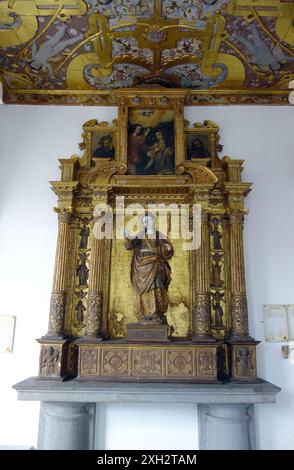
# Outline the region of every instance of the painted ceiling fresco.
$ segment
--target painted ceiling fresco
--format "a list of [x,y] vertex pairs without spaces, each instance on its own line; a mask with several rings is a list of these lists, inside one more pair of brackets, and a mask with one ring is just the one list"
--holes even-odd
[[236,103],[277,104],[287,103],[288,83],[294,79],[294,0],[55,0],[0,0],[0,74],[4,89],[4,101],[10,103],[112,104],[116,100],[111,90],[121,88],[155,87],[184,88],[190,90],[188,104],[232,104]]

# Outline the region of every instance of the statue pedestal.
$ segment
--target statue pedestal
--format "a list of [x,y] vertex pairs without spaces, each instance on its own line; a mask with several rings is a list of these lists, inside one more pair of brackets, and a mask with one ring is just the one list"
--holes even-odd
[[131,342],[133,341],[137,342],[160,342],[160,343],[169,341],[169,326],[166,324],[150,324],[152,325],[141,323],[129,323],[127,326],[127,340]]
[[279,388],[267,382],[255,384],[180,384],[142,383],[80,382],[73,380],[64,382],[56,381],[42,381],[35,378],[30,378],[13,386],[18,391],[18,400],[41,401],[39,428],[38,449],[43,450],[77,450],[98,449],[97,442],[94,437],[101,429],[98,417],[100,408],[105,403],[171,403],[175,404],[192,403],[198,405],[199,449],[206,450],[250,450],[255,448],[254,404],[275,403]]
[[143,341],[112,340],[94,343],[78,342],[79,353],[78,370],[78,380],[120,381],[171,382],[183,382],[216,383],[223,378],[222,369],[223,351],[221,342],[194,344],[189,341],[153,341],[147,342],[145,338]]

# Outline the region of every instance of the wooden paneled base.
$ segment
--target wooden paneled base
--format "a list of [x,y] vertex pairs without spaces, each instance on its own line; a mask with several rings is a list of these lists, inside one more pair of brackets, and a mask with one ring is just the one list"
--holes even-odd
[[105,341],[106,342],[94,344],[78,343],[79,354],[78,379],[84,379],[91,380],[95,379],[102,380],[164,382],[188,382],[217,383],[220,376],[218,364],[222,364],[222,347],[220,343],[199,345],[188,342],[172,343],[163,345]]

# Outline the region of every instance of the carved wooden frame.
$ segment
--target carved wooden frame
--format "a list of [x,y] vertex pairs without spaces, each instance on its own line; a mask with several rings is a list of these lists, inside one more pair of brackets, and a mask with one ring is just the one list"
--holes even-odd
[[[117,97],[119,110],[118,115],[118,119],[120,124],[118,130],[118,139],[120,151],[119,156],[119,160],[127,166],[128,140],[128,133],[129,113],[130,109],[143,109],[174,110],[174,141],[175,163],[175,175],[177,166],[185,160],[184,155],[184,125],[183,106],[189,93],[185,90],[168,90],[165,95],[161,90],[142,90],[137,91],[136,95],[128,90],[121,90],[118,92],[114,92]],[[134,178],[139,182],[146,179],[146,175],[128,175]],[[162,178],[162,175],[150,175],[153,180]]]
[[114,119],[111,124],[106,121],[97,122],[99,121],[94,119],[90,120],[83,124],[83,131],[82,135],[83,141],[79,145],[80,149],[85,151],[82,157],[81,165],[90,165],[93,159],[92,144],[92,135],[95,133],[103,133],[112,134],[114,137],[114,142],[115,154],[113,158],[101,157],[94,157],[94,161],[98,161],[117,160],[117,146],[118,142],[117,135],[117,121],[118,120]]
[[[215,161],[218,157],[218,149],[222,149],[219,143],[220,138],[219,133],[219,126],[215,123],[213,121],[207,120],[202,123],[196,122],[190,128],[190,123],[186,119],[185,124],[185,137],[184,141],[185,149],[184,147],[185,156],[185,160],[193,161],[193,162],[206,165],[208,162]],[[210,141],[211,157],[200,157],[188,159],[187,151],[188,141],[188,137],[195,134],[195,137],[199,137],[203,136],[207,137]]]

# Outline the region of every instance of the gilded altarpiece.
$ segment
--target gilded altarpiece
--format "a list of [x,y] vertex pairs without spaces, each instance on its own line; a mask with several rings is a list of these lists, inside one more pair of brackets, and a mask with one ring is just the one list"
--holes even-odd
[[[251,184],[240,181],[244,161],[217,157],[220,147],[218,126],[210,121],[190,125],[184,118],[185,90],[169,90],[163,95],[161,90],[149,89],[134,93],[126,90],[114,92],[118,103],[118,118],[112,123],[89,121],[83,125],[82,157],[74,156],[68,159],[60,159],[61,180],[50,183],[57,196],[58,233],[48,332],[39,341],[41,345],[39,377],[45,379],[63,379],[70,376],[80,380],[100,380],[182,382],[257,381],[255,349],[257,342],[249,336],[243,248],[243,223],[247,211],[244,207],[244,199],[250,190]],[[135,311],[134,292],[130,275],[132,252],[126,249],[125,236],[101,239],[97,236],[97,205],[106,204],[111,210],[113,227],[123,212],[117,200],[124,202],[124,207],[138,203],[147,211],[150,204],[160,208],[154,212],[152,221],[156,225],[166,206],[189,207],[189,228],[193,227],[193,205],[202,206],[197,225],[202,240],[197,249],[184,250],[182,237],[173,240],[171,230],[172,212],[167,217],[167,238],[171,240],[173,251],[168,260],[171,278],[162,322],[139,321]],[[134,116],[140,116],[140,122],[134,124]]]

